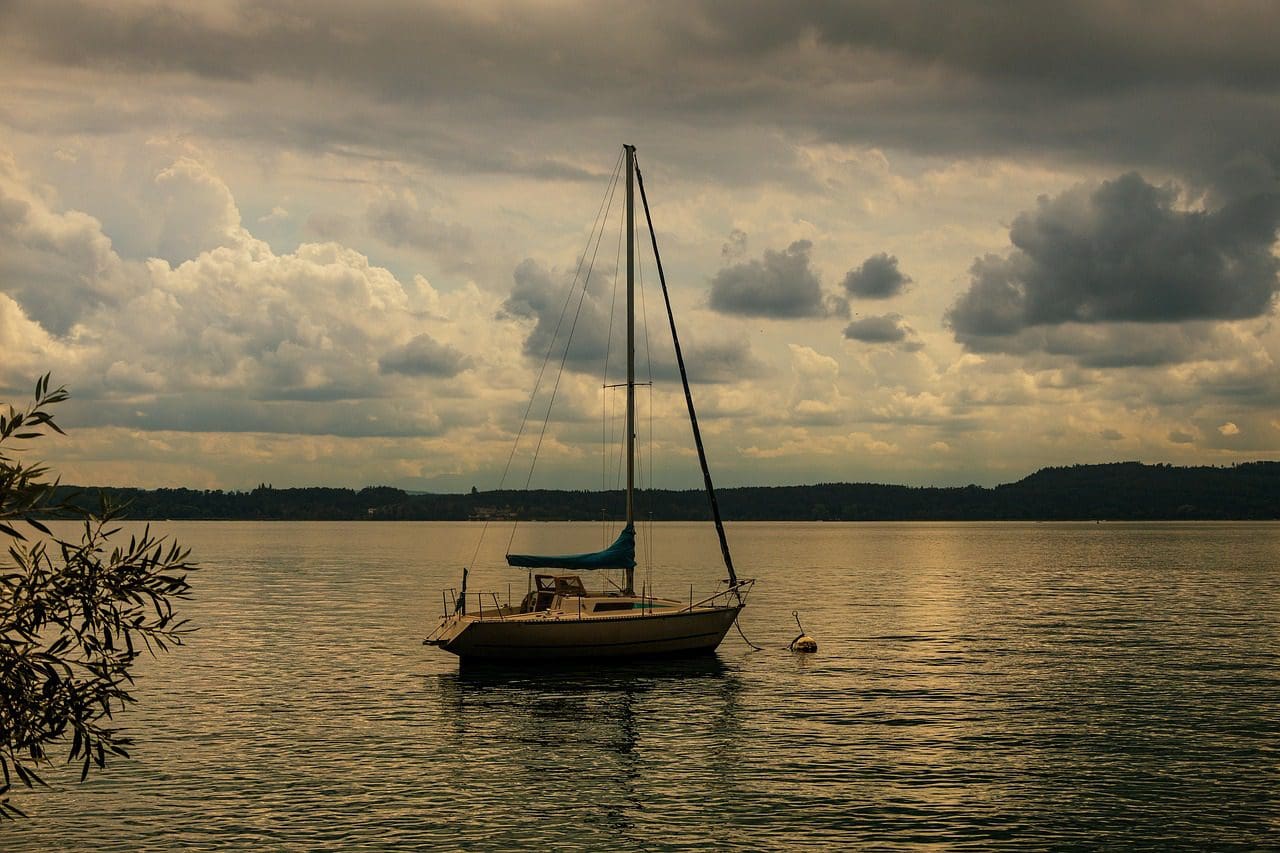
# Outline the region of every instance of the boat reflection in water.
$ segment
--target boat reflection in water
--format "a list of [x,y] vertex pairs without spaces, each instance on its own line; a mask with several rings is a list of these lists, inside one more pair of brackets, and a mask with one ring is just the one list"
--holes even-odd
[[[667,660],[660,668],[640,662],[615,662],[606,667],[563,664],[542,668],[472,665],[428,679],[427,687],[440,701],[440,717],[451,731],[456,750],[434,772],[440,784],[450,785],[477,810],[517,794],[527,800],[528,813],[545,815],[537,837],[545,838],[549,826],[589,826],[598,840],[600,831],[626,831],[672,796],[710,803],[729,801],[742,746],[741,681],[737,671],[713,656]],[[487,827],[486,840],[500,846],[513,840],[502,827]]]

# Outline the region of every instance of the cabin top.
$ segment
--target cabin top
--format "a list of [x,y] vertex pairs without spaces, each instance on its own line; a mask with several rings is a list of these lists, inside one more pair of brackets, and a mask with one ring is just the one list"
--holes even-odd
[[539,574],[534,577],[537,592],[548,592],[566,596],[579,596],[586,595],[586,590],[579,576],[570,574]]

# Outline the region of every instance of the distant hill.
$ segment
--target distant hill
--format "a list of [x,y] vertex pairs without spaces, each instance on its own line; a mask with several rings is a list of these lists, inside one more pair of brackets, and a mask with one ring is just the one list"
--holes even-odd
[[[975,486],[941,488],[839,483],[798,486],[729,488],[717,491],[726,520],[832,520],[855,521],[928,520],[1185,520],[1280,519],[1280,462],[1254,462],[1225,467],[1179,467],[1130,462],[1045,468],[1021,480],[991,488]],[[343,520],[453,520],[519,518],[526,520],[592,520],[622,516],[622,494],[617,491],[510,490],[451,494],[415,494],[387,486],[357,490],[321,487],[276,489],[264,484],[248,492],[178,488],[149,490],[102,487],[59,487],[59,493],[88,508],[97,507],[101,496],[129,504],[128,516],[135,519]],[[637,516],[659,520],[698,520],[710,517],[706,499],[701,491],[646,490],[637,494]]]

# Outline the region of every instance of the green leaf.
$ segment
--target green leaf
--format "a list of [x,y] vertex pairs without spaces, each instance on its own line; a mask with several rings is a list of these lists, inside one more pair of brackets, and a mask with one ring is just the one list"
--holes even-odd
[[[0,809],[3,809],[6,813],[10,812],[24,818],[29,816],[13,803],[6,799],[0,802]],[[6,817],[11,817],[10,815],[6,814]]]

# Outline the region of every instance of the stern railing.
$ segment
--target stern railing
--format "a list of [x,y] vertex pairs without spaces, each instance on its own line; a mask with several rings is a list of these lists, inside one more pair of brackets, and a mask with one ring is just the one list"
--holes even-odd
[[[463,601],[456,588],[444,588],[442,592],[442,614],[444,619],[458,614],[473,613],[483,618],[487,614],[496,615],[501,619],[513,612],[509,590],[506,605],[501,604],[499,593],[490,591],[472,592],[465,592],[465,601]],[[459,608],[459,603],[464,603],[463,607]]]

